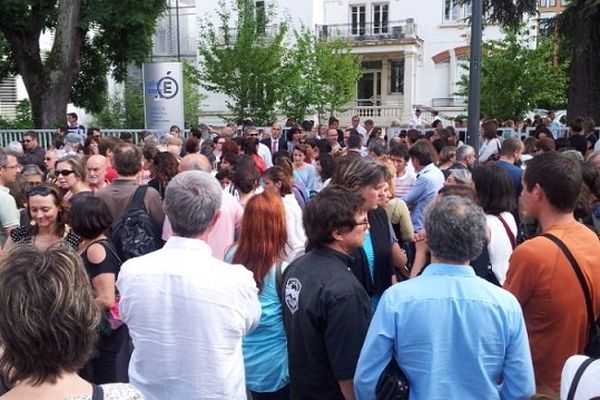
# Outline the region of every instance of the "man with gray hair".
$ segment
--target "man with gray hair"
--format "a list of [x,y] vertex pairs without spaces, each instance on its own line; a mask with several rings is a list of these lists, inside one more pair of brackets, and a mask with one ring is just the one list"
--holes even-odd
[[205,239],[219,217],[222,191],[217,180],[208,173],[200,171],[185,171],[173,177],[166,190],[164,207],[175,234],[169,239],[163,249],[124,262],[117,283],[120,296],[120,316],[129,328],[134,347],[129,367],[130,382],[149,400],[176,399],[246,399],[245,376],[241,343],[243,337],[257,326],[261,312],[256,286],[252,273],[241,265],[229,265],[213,257]]
[[458,170],[470,170],[475,166],[476,156],[475,151],[473,147],[469,145],[459,145],[456,150],[456,162],[454,163],[447,169],[442,171],[444,173],[444,177],[447,179],[453,171]]
[[10,153],[0,150],[0,225],[2,229],[0,233],[0,245],[3,246],[11,230],[19,226],[20,218],[19,212],[17,208],[15,198],[9,192],[7,185],[15,181],[17,177],[17,169],[19,166],[16,156]]
[[[220,209],[220,216],[208,234],[206,241],[212,251],[212,255],[219,260],[223,260],[226,251],[233,243],[239,232],[243,215],[243,209],[238,200],[233,197],[228,191],[222,190],[221,204]],[[204,155],[198,154],[188,154],[183,158],[179,164],[179,172],[196,170],[206,172],[210,172],[210,162]],[[167,241],[173,234],[171,225],[168,218],[165,218],[162,234],[162,240]]]
[[375,398],[375,388],[381,374],[391,360],[395,361],[405,374],[410,386],[411,399],[454,398],[495,398],[526,399],[535,393],[535,387],[532,363],[525,325],[520,305],[510,293],[476,276],[468,263],[482,252],[487,233],[484,213],[475,203],[466,198],[450,196],[434,201],[427,210],[424,219],[428,245],[431,251],[432,262],[419,277],[394,285],[384,293],[373,318],[360,355],[354,380],[357,398]]

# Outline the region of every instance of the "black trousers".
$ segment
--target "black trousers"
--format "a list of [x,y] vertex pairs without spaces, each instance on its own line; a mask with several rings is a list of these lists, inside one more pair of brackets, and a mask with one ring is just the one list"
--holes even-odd
[[80,372],[80,376],[88,381],[96,384],[115,383],[128,383],[128,365],[132,349],[131,340],[129,336],[127,327],[123,325],[112,332],[110,336],[101,335],[99,339],[95,355]]

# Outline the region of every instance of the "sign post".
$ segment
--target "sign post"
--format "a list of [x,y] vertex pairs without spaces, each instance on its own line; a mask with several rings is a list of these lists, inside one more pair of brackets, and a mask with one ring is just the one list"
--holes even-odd
[[168,131],[172,125],[177,125],[183,130],[184,124],[183,81],[182,64],[178,62],[162,62],[160,63],[143,63],[144,104],[145,128]]

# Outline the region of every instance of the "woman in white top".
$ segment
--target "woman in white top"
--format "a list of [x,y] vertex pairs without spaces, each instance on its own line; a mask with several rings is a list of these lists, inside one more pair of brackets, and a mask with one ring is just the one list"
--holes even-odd
[[[16,247],[0,261],[0,321],[0,335],[2,339],[2,352],[0,356],[0,369],[5,373],[3,381],[11,389],[0,398],[4,400],[63,399],[95,399],[134,400],[143,399],[142,395],[130,385],[114,384],[95,386],[79,377],[78,370],[85,365],[94,352],[100,315],[89,281],[80,256],[64,247],[56,247],[40,250],[30,245]],[[105,396],[98,397],[100,390]]]
[[477,194],[478,202],[486,214],[486,219],[489,230],[490,236],[487,248],[492,269],[498,281],[502,285],[505,280],[509,265],[509,259],[516,245],[517,225],[511,211],[516,209],[516,198],[513,192],[513,187],[507,173],[500,167],[494,164],[487,164],[476,167],[473,171],[472,176]]
[[478,159],[479,163],[484,163],[489,160],[496,158],[494,157],[500,153],[501,143],[500,139],[497,135],[498,126],[496,122],[492,120],[484,122],[481,128],[481,134],[483,141],[479,150],[479,157]]
[[304,253],[306,237],[302,222],[302,210],[296,199],[292,193],[292,184],[291,177],[285,172],[283,168],[277,166],[269,168],[263,175],[262,179],[265,191],[275,193],[282,197],[286,219],[286,229],[288,238],[286,248],[285,262],[291,262]]

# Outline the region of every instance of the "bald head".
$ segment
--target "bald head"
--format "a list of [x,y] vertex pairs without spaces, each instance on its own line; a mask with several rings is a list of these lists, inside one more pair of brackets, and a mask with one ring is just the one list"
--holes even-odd
[[86,175],[86,179],[89,185],[94,187],[101,186],[104,182],[108,167],[108,162],[106,157],[101,155],[93,155],[88,158],[85,166],[87,174]]
[[201,154],[197,153],[192,153],[194,154],[189,154],[182,158],[179,164],[179,172],[194,170],[198,170],[206,172],[211,172],[211,167],[210,162],[207,157]]

